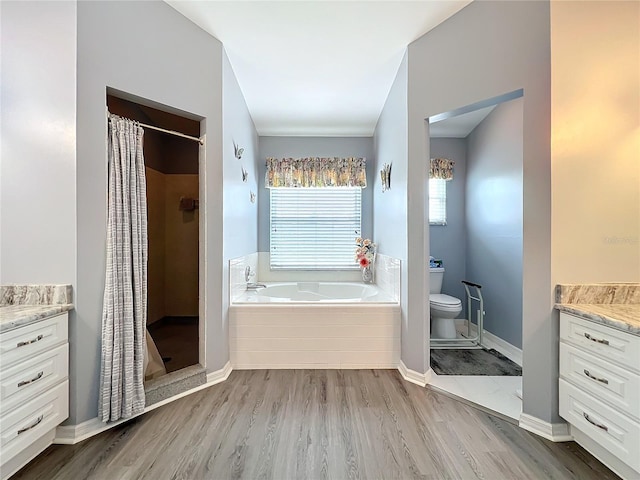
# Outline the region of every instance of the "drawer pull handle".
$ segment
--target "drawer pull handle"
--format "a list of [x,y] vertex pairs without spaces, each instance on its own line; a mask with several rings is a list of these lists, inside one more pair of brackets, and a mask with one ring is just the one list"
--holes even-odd
[[609,345],[609,340],[603,339],[598,339],[585,332],[584,334],[585,338],[586,338],[594,342],[605,345]]
[[31,425],[27,427],[21,428],[23,429],[18,430],[17,434],[19,435],[35,427],[41,423],[44,417],[44,415],[40,415],[35,422]]
[[44,335],[40,334],[35,338],[29,341],[24,341],[17,343],[17,348],[29,345],[37,342],[42,340],[44,337]]
[[608,427],[605,425],[600,424],[592,420],[586,412],[582,412],[584,417],[588,422],[601,429],[608,432]]
[[608,380],[604,378],[600,378],[593,375],[586,369],[584,369],[584,374],[588,377],[594,380],[608,385],[609,384]]
[[40,371],[36,376],[37,377],[32,378],[32,379],[19,382],[17,386],[19,388],[32,383],[38,380],[43,377],[44,373],[44,371]]

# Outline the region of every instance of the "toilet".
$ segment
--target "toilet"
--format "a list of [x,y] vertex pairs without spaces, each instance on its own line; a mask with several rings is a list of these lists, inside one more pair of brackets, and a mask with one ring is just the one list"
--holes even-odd
[[445,269],[441,267],[430,267],[430,293],[429,297],[430,305],[431,327],[431,338],[455,339],[457,336],[454,320],[462,310],[462,303],[460,299],[441,293],[442,285]]

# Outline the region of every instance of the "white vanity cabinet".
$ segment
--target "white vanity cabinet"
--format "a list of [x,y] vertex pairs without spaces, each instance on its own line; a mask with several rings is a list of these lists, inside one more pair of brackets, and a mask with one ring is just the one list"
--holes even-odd
[[560,356],[559,413],[569,423],[574,439],[622,477],[632,479],[640,478],[640,336],[629,333],[564,312],[560,312]]
[[43,319],[0,333],[0,469],[2,480],[8,478],[52,443],[56,427],[68,417],[69,407],[68,364],[68,313],[64,312],[48,318]]

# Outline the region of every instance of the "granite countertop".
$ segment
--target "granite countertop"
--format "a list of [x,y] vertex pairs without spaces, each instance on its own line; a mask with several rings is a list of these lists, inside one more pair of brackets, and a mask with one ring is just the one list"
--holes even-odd
[[72,286],[67,284],[52,284],[50,285],[0,285],[0,333],[33,323],[68,311],[74,308],[72,301]]
[[609,304],[557,303],[555,306],[558,310],[578,316],[590,321],[608,326],[635,335],[640,336],[640,304]]
[[73,304],[58,304],[54,305],[10,305],[0,306],[0,333],[11,330],[15,328],[30,324],[44,319],[73,309]]

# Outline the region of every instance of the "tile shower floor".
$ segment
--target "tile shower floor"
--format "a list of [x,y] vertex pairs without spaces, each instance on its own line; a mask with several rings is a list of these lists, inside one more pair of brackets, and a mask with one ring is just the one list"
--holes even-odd
[[198,317],[176,317],[168,316],[161,319],[148,326],[148,329],[162,357],[168,373],[199,363]]

